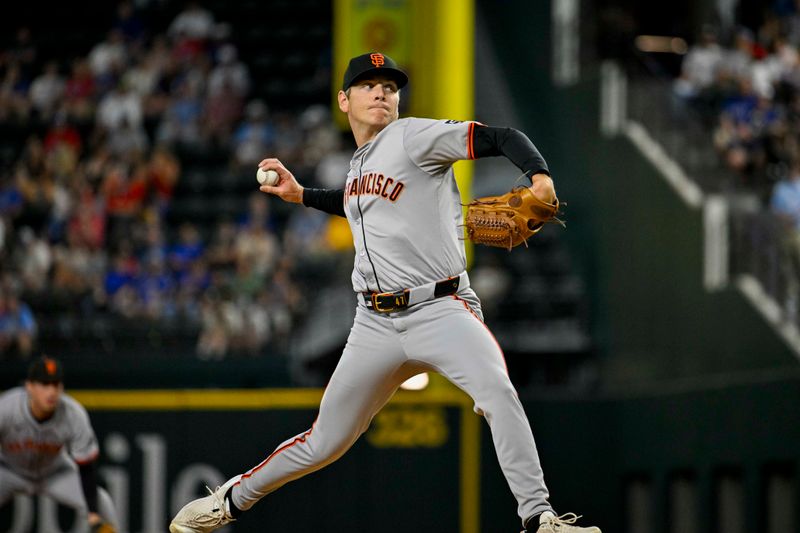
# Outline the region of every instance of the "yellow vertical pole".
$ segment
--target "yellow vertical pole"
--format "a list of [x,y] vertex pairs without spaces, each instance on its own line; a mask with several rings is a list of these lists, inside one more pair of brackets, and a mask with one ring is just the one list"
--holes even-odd
[[[414,116],[438,119],[474,120],[474,0],[414,0],[411,6],[413,26],[415,35],[410,71],[409,94],[400,96],[411,98],[410,113]],[[467,204],[472,197],[473,162],[459,161],[453,166],[463,205]],[[431,387],[451,386],[446,380],[435,374],[431,374]],[[473,249],[472,242],[464,238],[468,269],[472,264]]]

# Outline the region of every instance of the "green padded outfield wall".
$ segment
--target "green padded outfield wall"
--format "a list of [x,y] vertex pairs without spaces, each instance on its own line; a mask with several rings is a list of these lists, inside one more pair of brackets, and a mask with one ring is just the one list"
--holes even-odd
[[[605,394],[591,398],[522,397],[532,422],[553,504],[559,512],[578,511],[607,532],[629,533],[629,491],[636,482],[644,486],[650,509],[643,520],[649,533],[676,531],[671,525],[674,483],[683,479],[695,492],[696,505],[689,518],[699,532],[716,532],[716,503],[724,475],[740,483],[744,500],[739,509],[748,531],[776,531],[761,528],[780,513],[768,513],[767,494],[771,480],[794,483],[794,517],[800,517],[800,495],[797,474],[800,469],[800,429],[795,410],[800,401],[800,372],[789,377],[761,376],[760,381],[680,390],[653,390],[648,394]],[[240,532],[317,532],[322,524],[330,531],[352,532],[485,533],[517,531],[516,504],[500,472],[486,425],[472,411],[470,401],[459,394],[431,399],[430,394],[404,393],[393,399],[351,451],[330,467],[294,482],[262,501],[231,531]],[[76,391],[74,395],[88,406],[101,446],[100,481],[115,497],[130,533],[164,533],[169,519],[183,502],[203,492],[203,484],[214,486],[231,474],[253,466],[287,437],[302,431],[314,421],[321,390],[195,391]],[[50,510],[24,499],[0,507],[0,532],[33,533],[43,520],[60,518],[58,527],[44,528],[47,533],[71,532],[75,516],[64,510]],[[800,533],[798,522],[780,533]]]
[[[552,502],[558,512],[577,512],[607,533],[664,533],[679,531],[675,514],[682,513],[681,519],[699,533],[718,533],[723,514],[745,527],[728,531],[800,533],[800,425],[795,412],[800,402],[800,372],[785,376],[762,376],[757,381],[719,386],[713,383],[683,390],[658,389],[648,394],[610,394],[588,399],[531,397],[522,399],[533,426]],[[511,511],[515,504],[499,471],[487,430],[483,437],[482,515],[484,532],[511,531],[517,524]],[[718,509],[725,482],[741,489],[741,500],[735,508]],[[777,498],[769,499],[775,485],[787,487],[788,510],[769,512]],[[676,493],[678,487],[689,488],[691,505],[677,508]],[[632,504],[631,490],[640,486],[648,510]],[[636,530],[630,517],[637,506],[642,514]],[[794,523],[784,529],[773,529],[788,522]]]
[[[343,458],[321,471],[290,483],[248,512],[246,518],[225,531],[260,532],[375,531],[403,533],[410,530],[435,533],[443,522],[451,533],[480,533],[478,500],[480,419],[472,412],[472,402],[462,392],[451,390],[398,394],[373,420],[368,431]],[[194,390],[106,391],[73,391],[74,397],[88,408],[100,444],[99,479],[115,500],[124,533],[165,533],[170,519],[184,503],[207,493],[203,485],[214,488],[236,473],[244,472],[265,460],[277,447],[289,444],[313,426],[322,392],[318,389]],[[73,512],[22,496],[0,506],[0,533],[79,533]]]

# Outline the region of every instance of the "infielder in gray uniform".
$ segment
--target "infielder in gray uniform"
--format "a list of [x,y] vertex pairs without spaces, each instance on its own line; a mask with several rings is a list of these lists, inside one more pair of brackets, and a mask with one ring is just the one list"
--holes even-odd
[[478,123],[398,117],[400,90],[409,80],[390,57],[374,52],[351,59],[338,98],[339,108],[347,115],[357,146],[342,190],[304,189],[277,159],[264,159],[258,166],[278,172],[279,184],[261,186],[261,191],[347,218],[354,238],[355,256],[352,283],[358,300],[355,320],[344,351],[324,393],[317,419],[310,429],[283,442],[270,456],[246,473],[233,477],[209,496],[187,503],[170,524],[171,533],[198,533],[211,531],[233,520],[265,496],[290,481],[320,469],[342,456],[368,428],[371,420],[405,380],[424,371],[438,372],[469,394],[489,424],[500,465],[518,504],[518,512],[526,531],[573,533],[600,533],[597,527],[577,527],[572,513],[558,517],[547,500],[549,496],[529,422],[508,375],[502,351],[482,319],[480,301],[469,285],[463,241],[461,200],[451,165],[458,160],[504,155],[531,178],[533,193],[546,202],[553,202],[556,193],[546,163],[531,141],[521,132],[506,128],[490,128]]
[[31,363],[24,387],[13,388],[0,395],[0,506],[16,494],[44,494],[61,504],[72,508],[84,515],[93,530],[112,531],[118,530],[118,522],[112,500],[105,490],[96,485],[96,460],[99,453],[99,447],[86,409],[63,391],[63,375],[61,363],[54,358],[43,357]]

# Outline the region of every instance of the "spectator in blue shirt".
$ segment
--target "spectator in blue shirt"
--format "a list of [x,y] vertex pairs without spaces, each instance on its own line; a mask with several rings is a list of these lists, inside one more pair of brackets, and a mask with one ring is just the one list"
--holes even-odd
[[20,300],[16,294],[10,293],[4,295],[0,294],[0,354],[16,354],[23,358],[29,357],[33,350],[37,329],[37,324],[33,314],[28,304]]

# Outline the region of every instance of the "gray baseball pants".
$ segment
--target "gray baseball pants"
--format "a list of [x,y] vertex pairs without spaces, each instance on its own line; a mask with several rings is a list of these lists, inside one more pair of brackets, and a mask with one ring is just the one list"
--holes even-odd
[[483,415],[489,424],[499,463],[512,492],[517,499],[519,516],[524,519],[547,510],[552,510],[531,428],[515,389],[510,381],[502,352],[494,337],[482,321],[479,302],[472,289],[464,289],[457,294],[420,303],[400,312],[385,314],[374,312],[359,303],[352,329],[340,360],[323,395],[318,416],[311,429],[285,441],[265,460],[244,474],[231,493],[232,501],[239,509],[247,510],[263,497],[287,483],[324,467],[341,457],[367,429],[373,417],[406,379],[426,370],[436,371],[467,393],[474,400],[476,413]]
[[[80,475],[76,465],[69,461],[64,461],[61,465],[39,480],[34,480],[19,475],[0,464],[0,505],[2,505],[15,494],[35,495],[39,494],[44,495],[63,505],[74,509],[81,515],[85,517],[88,513],[81,483]],[[104,520],[119,530],[119,523],[111,497],[102,487],[98,487],[98,512]]]

